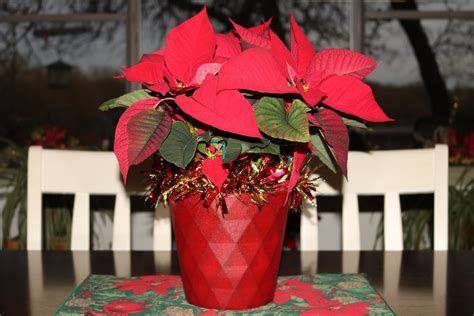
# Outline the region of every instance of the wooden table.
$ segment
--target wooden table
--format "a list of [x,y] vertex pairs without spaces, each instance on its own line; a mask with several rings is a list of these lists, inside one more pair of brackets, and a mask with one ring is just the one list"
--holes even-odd
[[[474,315],[474,252],[440,252],[424,251],[386,252],[378,251],[348,252],[283,252],[280,270],[280,275],[292,275],[319,272],[334,273],[349,272],[365,272],[373,284],[385,297],[392,308],[400,315]],[[89,273],[99,274],[136,275],[163,274],[180,274],[176,252],[119,252],[97,251],[86,252],[18,251],[0,251],[0,315],[51,315],[81,280]]]

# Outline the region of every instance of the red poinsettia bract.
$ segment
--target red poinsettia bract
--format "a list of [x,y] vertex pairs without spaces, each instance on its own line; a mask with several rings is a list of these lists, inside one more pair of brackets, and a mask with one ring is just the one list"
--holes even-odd
[[[117,126],[114,148],[125,181],[130,165],[138,164],[156,152],[175,166],[184,168],[196,157],[203,165],[203,172],[219,189],[225,183],[232,161],[245,154],[286,155],[282,160],[288,163],[288,186],[290,192],[297,184],[308,154],[316,154],[323,163],[330,165],[335,161],[342,172],[347,174],[348,135],[346,119],[374,122],[391,121],[377,105],[370,87],[361,80],[375,69],[377,61],[354,51],[339,49],[325,49],[317,52],[291,15],[290,49],[283,43],[270,28],[271,19],[255,27],[246,28],[230,20],[236,30],[226,34],[214,33],[205,8],[201,12],[171,30],[166,39],[166,47],[148,55],[144,55],[136,65],[126,68],[120,77],[132,82],[141,83],[145,88],[114,100],[111,107],[127,107]],[[213,151],[202,151],[213,146]]]

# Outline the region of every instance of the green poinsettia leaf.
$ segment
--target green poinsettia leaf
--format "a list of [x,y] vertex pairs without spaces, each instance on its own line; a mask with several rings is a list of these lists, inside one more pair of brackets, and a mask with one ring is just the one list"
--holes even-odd
[[209,131],[205,131],[207,132],[201,134],[197,136],[196,137],[197,141],[200,142],[208,142],[211,138],[210,132]]
[[242,151],[242,145],[240,140],[232,138],[228,138],[226,142],[226,148],[225,155],[223,155],[223,163],[228,163],[238,158]]
[[371,130],[367,125],[360,121],[354,119],[344,118],[346,117],[341,117],[345,125],[357,128],[359,128]]
[[316,155],[324,165],[326,165],[329,169],[335,173],[337,173],[337,162],[336,162],[333,154],[319,133],[316,134],[312,135],[311,134],[312,144],[314,147],[313,151],[312,151],[314,155]]
[[293,105],[296,104],[297,104],[305,109],[305,112],[309,112],[313,110],[313,108],[312,108],[306,103],[299,99],[294,99],[293,101]]
[[250,142],[237,139],[233,138],[228,138],[226,142],[226,153],[223,159],[224,162],[227,163],[238,158],[239,155],[245,153],[267,153],[276,155],[280,156],[280,145],[273,143],[268,139],[265,138],[254,142]]
[[259,127],[263,132],[272,137],[290,141],[303,142],[308,142],[311,140],[309,130],[309,124],[306,115],[306,107],[300,102],[294,102],[290,107],[288,112],[286,111],[284,102],[282,98],[263,97],[256,105],[254,110],[256,119]]
[[100,105],[98,109],[101,111],[105,111],[104,112],[111,109],[112,108],[117,107],[115,106],[117,99],[118,98],[114,98],[104,102]]
[[263,139],[255,141],[256,142],[240,141],[242,146],[243,151],[248,151],[249,149],[256,148],[263,148],[267,147],[270,143],[270,140],[266,138],[263,138]]
[[262,142],[258,143],[244,142],[242,145],[242,152],[249,153],[266,153],[280,156],[280,146],[277,144],[273,143],[269,140],[267,139],[263,139]]
[[172,126],[171,131],[168,136],[162,144],[159,149],[160,154],[163,158],[181,168],[185,168],[193,158],[197,147],[198,141],[199,136],[193,136],[190,131],[186,124],[182,122],[175,122]]
[[132,105],[134,103],[142,99],[144,99],[152,97],[150,94],[151,91],[147,89],[139,89],[121,96],[118,98],[112,99],[107,101],[103,103],[99,106],[99,110],[104,111],[111,110],[109,109],[120,107],[128,107]]
[[206,153],[207,144],[203,142],[199,143],[198,143],[197,147],[197,151],[201,152],[200,153],[205,155]]
[[131,118],[127,125],[128,141],[128,160],[130,165],[138,164],[143,161],[157,151],[160,146],[169,133],[171,128],[172,120],[170,116],[165,112],[160,111],[156,109],[147,109],[139,112]]

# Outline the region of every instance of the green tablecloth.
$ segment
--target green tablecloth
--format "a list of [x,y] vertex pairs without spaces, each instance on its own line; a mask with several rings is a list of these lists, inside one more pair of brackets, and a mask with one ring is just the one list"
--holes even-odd
[[383,299],[377,292],[363,274],[318,274],[283,277],[279,277],[277,288],[273,302],[264,306],[244,311],[233,311],[209,310],[192,305],[186,302],[180,276],[146,276],[125,278],[107,275],[90,275],[81,283],[58,309],[56,315],[175,315],[328,315],[395,315]]

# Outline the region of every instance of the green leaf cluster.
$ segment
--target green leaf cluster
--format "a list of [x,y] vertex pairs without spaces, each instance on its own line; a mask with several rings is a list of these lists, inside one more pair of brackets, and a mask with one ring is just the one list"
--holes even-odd
[[[224,136],[217,131],[207,132],[201,135],[196,135],[197,129],[192,126],[190,122],[174,122],[168,134],[157,150],[163,158],[179,167],[184,168],[189,164],[198,152],[204,155],[208,155],[206,147],[213,146],[222,153],[224,163],[228,163],[247,153],[281,155],[284,147],[309,144],[312,149],[312,153],[318,157],[322,163],[334,172],[337,172],[338,166],[333,149],[329,146],[319,125],[315,127],[308,118],[309,112],[318,111],[318,107],[312,108],[299,99],[294,99],[291,103],[287,103],[283,98],[264,96],[254,105],[254,113],[259,128],[265,135],[263,139],[253,139],[236,135]],[[98,108],[103,111],[118,107],[128,107],[140,100],[152,97],[150,90],[140,89],[104,103]],[[343,122],[348,126],[358,128],[368,128],[363,122],[352,118],[342,117]]]
[[106,101],[99,106],[99,110],[103,111],[107,111],[114,108],[121,107],[126,108],[130,106],[134,103],[142,99],[149,98],[153,97],[150,90],[146,89],[140,89],[123,95],[117,98]]
[[255,142],[245,141],[239,139],[233,138],[228,138],[226,144],[226,149],[225,154],[223,157],[223,162],[227,163],[238,158],[239,155],[247,153],[266,153],[280,156],[280,146],[269,139],[265,138],[262,140],[256,140]]
[[[311,144],[313,148],[312,153],[318,157],[322,163],[328,167],[332,172],[337,172],[338,166],[333,150],[328,145],[324,135],[318,127],[311,126],[306,113],[314,110],[301,100],[297,99],[287,106],[282,98],[266,97],[262,97],[255,107],[255,116],[260,130],[271,137],[285,141]],[[363,122],[351,118],[341,117],[345,125],[358,128],[368,128]],[[238,152],[235,149],[232,153]]]
[[210,134],[209,132],[199,135],[193,135],[190,130],[187,124],[180,122],[175,122],[172,126],[171,130],[168,136],[161,145],[159,149],[159,153],[163,158],[179,167],[184,168],[188,165],[195,155],[198,143],[201,142],[206,142],[210,140]]
[[287,109],[285,106],[284,100],[280,98],[264,97],[256,104],[254,112],[259,127],[263,132],[272,137],[289,141],[300,142],[304,143],[310,141],[309,124],[306,114],[306,106],[301,102],[295,102]]

